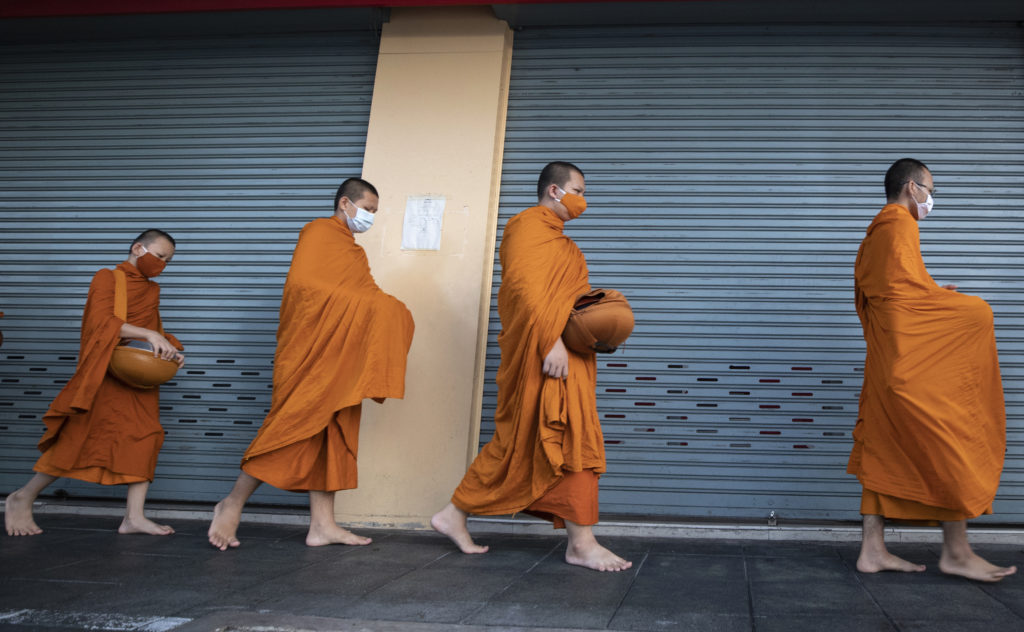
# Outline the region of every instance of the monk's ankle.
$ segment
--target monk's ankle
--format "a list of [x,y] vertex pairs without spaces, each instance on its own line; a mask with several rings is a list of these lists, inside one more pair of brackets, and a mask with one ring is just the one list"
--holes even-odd
[[951,542],[946,539],[943,543],[941,551],[941,557],[945,557],[949,559],[961,561],[968,560],[976,556],[969,542],[965,539],[956,539]]

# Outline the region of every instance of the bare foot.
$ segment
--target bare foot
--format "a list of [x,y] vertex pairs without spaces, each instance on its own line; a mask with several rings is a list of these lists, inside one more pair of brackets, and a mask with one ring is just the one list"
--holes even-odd
[[125,517],[118,529],[118,534],[136,534],[161,535],[169,535],[174,533],[174,529],[167,525],[162,525],[155,523],[147,518],[143,517],[136,519],[131,519]]
[[632,563],[618,556],[592,539],[590,542],[579,544],[570,544],[567,548],[565,558],[567,563],[599,571],[622,571],[632,567]]
[[236,548],[241,545],[236,536],[241,517],[241,507],[235,508],[225,499],[216,504],[214,511],[214,516],[208,531],[208,541],[216,548],[224,552],[227,548]]
[[327,525],[315,525],[311,524],[306,540],[307,546],[322,546],[336,544],[363,546],[370,544],[373,540],[367,537],[359,536],[335,524]]
[[25,499],[19,490],[7,495],[5,502],[5,523],[6,531],[9,536],[28,536],[41,534],[43,530],[36,525],[33,518],[31,500]]
[[430,523],[435,530],[451,539],[462,552],[468,554],[478,554],[487,552],[489,547],[475,544],[467,529],[466,522],[467,515],[450,503],[431,518]]
[[994,565],[972,552],[958,559],[951,555],[944,554],[940,557],[939,568],[943,573],[961,576],[972,580],[984,582],[997,582],[1008,576],[1013,575],[1017,570],[1017,566],[1003,567]]
[[883,571],[914,572],[921,572],[926,570],[926,566],[913,563],[892,554],[887,551],[875,552],[865,552],[862,548],[856,564],[857,571],[864,573],[875,573]]

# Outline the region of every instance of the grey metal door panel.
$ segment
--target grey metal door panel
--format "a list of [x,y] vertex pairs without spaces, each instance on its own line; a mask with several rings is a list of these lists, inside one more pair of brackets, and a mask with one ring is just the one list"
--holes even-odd
[[[187,346],[188,366],[161,391],[161,418],[167,433],[149,498],[169,500],[217,500],[230,490],[241,456],[268,411],[280,295],[299,229],[311,219],[329,214],[334,191],[343,178],[360,174],[379,42],[371,31],[287,36],[227,37],[10,46],[0,49],[0,290],[4,343],[0,351],[0,491],[23,485],[38,454],[35,445],[42,433],[41,415],[76,366],[81,311],[93,273],[123,260],[131,238],[150,226],[168,230],[179,242],[175,260],[160,278],[163,323]],[[121,497],[125,491],[63,479],[53,487],[75,495]],[[263,487],[254,502],[306,504],[306,496]]]
[[[860,486],[845,470],[861,385],[864,343],[852,300],[852,268],[865,228],[884,203],[881,178],[891,161],[909,154],[931,165],[938,187],[935,212],[921,224],[923,254],[933,277],[989,300],[995,312],[1008,415],[1008,458],[992,521],[1024,520],[1024,291],[1022,287],[1024,228],[1018,214],[1024,203],[1024,45],[1017,24],[960,25],[857,25],[526,28],[517,33],[512,68],[498,237],[508,217],[535,203],[536,175],[549,159],[571,160],[586,171],[588,211],[566,227],[587,256],[592,284],[624,291],[637,312],[635,334],[616,355],[599,357],[598,403],[606,438],[609,472],[601,478],[602,508],[605,513],[683,517],[765,518],[772,509],[784,519],[858,519]],[[492,436],[499,325],[493,295],[481,442]],[[496,262],[495,297],[501,281]]]

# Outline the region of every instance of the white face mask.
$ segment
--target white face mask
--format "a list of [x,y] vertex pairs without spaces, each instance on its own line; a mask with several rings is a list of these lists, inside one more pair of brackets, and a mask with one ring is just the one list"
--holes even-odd
[[345,215],[346,222],[353,233],[362,233],[367,231],[373,224],[375,215],[353,204],[357,211],[355,217],[349,217],[347,213]]
[[919,220],[923,219],[929,214],[932,209],[933,205],[933,199],[930,193],[929,193],[925,202],[916,202],[917,206],[917,215]]

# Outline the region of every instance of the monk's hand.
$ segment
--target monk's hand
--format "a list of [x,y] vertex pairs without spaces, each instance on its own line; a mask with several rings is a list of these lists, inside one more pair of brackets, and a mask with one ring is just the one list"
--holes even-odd
[[566,378],[568,375],[568,352],[561,338],[559,337],[545,358],[543,363],[542,370],[545,375],[557,378]]
[[947,290],[956,291],[958,287],[958,286],[954,284],[947,284],[947,285],[940,286]]
[[165,360],[173,361],[177,361],[177,356],[180,355],[176,348],[163,336],[157,332],[151,330],[146,338],[153,348],[154,356],[159,357]]
[[185,363],[185,355],[179,352],[178,351],[173,359],[173,361],[177,362],[179,369],[183,367]]

